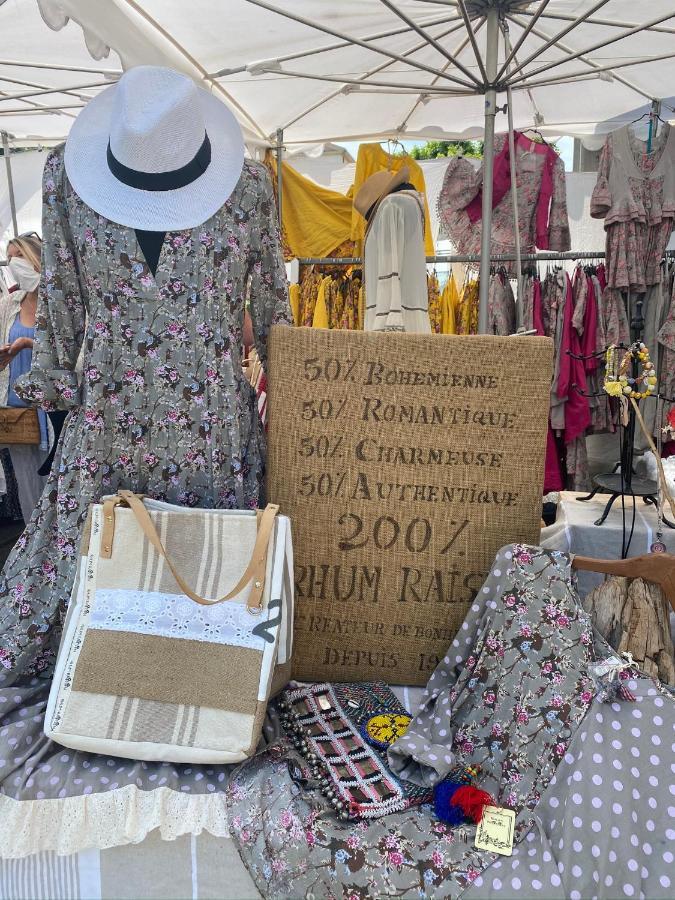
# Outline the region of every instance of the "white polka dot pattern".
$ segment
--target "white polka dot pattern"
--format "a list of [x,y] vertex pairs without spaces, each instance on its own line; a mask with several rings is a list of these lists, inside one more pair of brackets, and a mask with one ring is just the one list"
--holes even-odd
[[[629,681],[629,688],[636,696],[636,703],[593,704],[536,811],[537,820],[524,841],[515,847],[509,866],[515,868],[525,859],[528,863],[519,869],[520,897],[572,898],[649,898],[653,900],[672,900],[675,885],[674,852],[675,830],[669,827],[675,817],[675,805],[669,805],[667,797],[675,795],[675,782],[665,774],[660,757],[650,750],[670,744],[675,726],[675,700],[657,693],[649,680]],[[515,895],[512,881],[494,877],[494,866],[483,872],[480,892],[473,891],[474,897],[506,899]],[[612,747],[605,752],[583,753],[587,730],[595,747]],[[670,792],[659,791],[660,782],[669,781]]]

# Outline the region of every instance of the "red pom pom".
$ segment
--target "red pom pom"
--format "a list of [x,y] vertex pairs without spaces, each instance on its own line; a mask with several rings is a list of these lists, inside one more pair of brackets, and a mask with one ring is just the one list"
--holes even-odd
[[494,800],[488,793],[484,791],[469,785],[470,786],[463,786],[456,791],[452,797],[451,802],[451,806],[459,806],[462,810],[466,818],[472,822],[477,824],[481,821],[484,807],[488,805],[494,805]]

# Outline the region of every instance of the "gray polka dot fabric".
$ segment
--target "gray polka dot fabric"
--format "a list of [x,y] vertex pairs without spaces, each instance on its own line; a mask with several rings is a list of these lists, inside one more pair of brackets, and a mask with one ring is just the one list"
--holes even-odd
[[636,702],[593,703],[535,811],[534,824],[510,857],[497,860],[474,882],[466,895],[470,898],[571,898],[634,898],[638,900],[670,900],[675,894],[675,701],[671,694],[645,677],[627,682]]
[[0,795],[19,801],[60,799],[107,792],[131,785],[143,790],[166,787],[189,794],[222,792],[232,766],[193,766],[182,764],[137,761],[71,750],[58,745],[46,738],[42,730],[49,689],[49,685],[37,679],[31,679],[27,685],[0,690]]

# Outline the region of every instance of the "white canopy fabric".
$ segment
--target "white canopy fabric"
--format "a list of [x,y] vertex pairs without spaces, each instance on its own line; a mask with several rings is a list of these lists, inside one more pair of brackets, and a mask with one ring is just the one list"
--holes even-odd
[[[226,0],[0,0],[0,31],[3,48],[0,63],[0,128],[20,138],[63,138],[82,104],[125,68],[143,63],[164,64],[192,74],[229,102],[245,128],[248,143],[273,143],[277,129],[283,129],[285,144],[388,138],[470,138],[483,132],[487,8],[497,6],[505,12],[512,49],[513,115],[516,128],[537,125],[548,134],[586,135],[611,130],[652,99],[671,94],[675,76],[675,2],[669,0],[445,0]],[[498,70],[505,60],[504,44],[500,35]],[[498,131],[507,128],[504,115],[497,119]],[[498,73],[497,83],[502,87],[506,78]]]
[[[41,234],[42,191],[41,185],[46,153],[37,151],[28,151],[12,154],[12,176],[18,228],[19,233],[34,230]],[[0,165],[0,259],[4,256],[4,250],[7,239],[12,236],[11,221],[11,208],[8,183],[5,177],[4,165]]]

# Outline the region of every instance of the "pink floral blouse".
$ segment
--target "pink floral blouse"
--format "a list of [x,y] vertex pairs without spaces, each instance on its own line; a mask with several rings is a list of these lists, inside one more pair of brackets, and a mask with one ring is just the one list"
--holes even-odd
[[[532,141],[523,135],[517,134],[515,152],[519,228],[522,254],[533,253],[536,248],[563,251],[570,249],[570,236],[567,212],[564,165],[549,147]],[[483,168],[475,171],[469,160],[457,158],[449,162],[438,203],[438,213],[448,235],[460,253],[480,253],[482,222],[477,212],[483,181]],[[495,137],[495,174],[493,180],[494,195],[492,219],[492,253],[497,254],[513,254],[515,247],[515,233],[510,185],[510,172],[507,153],[507,135],[503,134]]]

